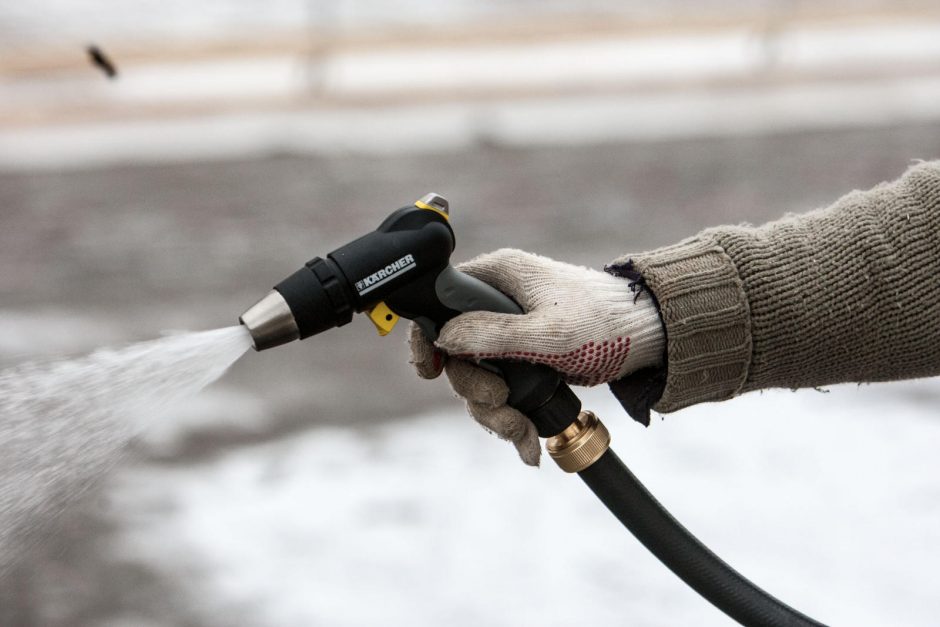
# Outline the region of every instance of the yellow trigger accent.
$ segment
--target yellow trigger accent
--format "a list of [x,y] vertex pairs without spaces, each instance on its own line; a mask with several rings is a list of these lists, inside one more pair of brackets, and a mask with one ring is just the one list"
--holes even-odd
[[384,302],[380,302],[372,309],[368,313],[369,318],[375,326],[377,331],[380,336],[385,336],[391,331],[398,321],[400,317],[391,310]]

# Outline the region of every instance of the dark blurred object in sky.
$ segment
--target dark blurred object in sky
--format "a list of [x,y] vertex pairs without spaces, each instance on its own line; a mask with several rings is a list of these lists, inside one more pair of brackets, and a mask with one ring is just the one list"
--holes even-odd
[[109,57],[96,45],[92,44],[87,46],[86,50],[89,57],[93,64],[101,69],[109,79],[115,79],[118,73],[116,67]]

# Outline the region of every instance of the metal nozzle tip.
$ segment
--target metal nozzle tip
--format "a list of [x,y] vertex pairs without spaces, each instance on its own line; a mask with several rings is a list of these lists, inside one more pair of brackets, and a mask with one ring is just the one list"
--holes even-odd
[[299,328],[287,302],[279,292],[273,290],[246,311],[239,318],[239,322],[247,328],[253,340],[254,348],[259,351],[264,350],[299,339],[300,335]]

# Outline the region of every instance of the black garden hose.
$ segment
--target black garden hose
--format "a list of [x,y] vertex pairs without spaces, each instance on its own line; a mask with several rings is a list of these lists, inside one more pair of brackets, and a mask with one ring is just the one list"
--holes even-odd
[[822,623],[817,622],[778,600],[741,575],[706,547],[676,520],[639,481],[612,450],[608,449],[596,462],[578,473],[591,490],[639,541],[682,580],[719,609],[742,625],[758,627],[821,627]]

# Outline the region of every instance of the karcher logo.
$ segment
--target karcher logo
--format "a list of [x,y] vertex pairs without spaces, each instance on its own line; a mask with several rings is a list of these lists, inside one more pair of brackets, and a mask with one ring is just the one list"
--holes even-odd
[[355,285],[357,290],[360,295],[365,294],[387,282],[399,275],[404,273],[416,267],[415,261],[412,255],[408,254],[370,275],[356,282]]

